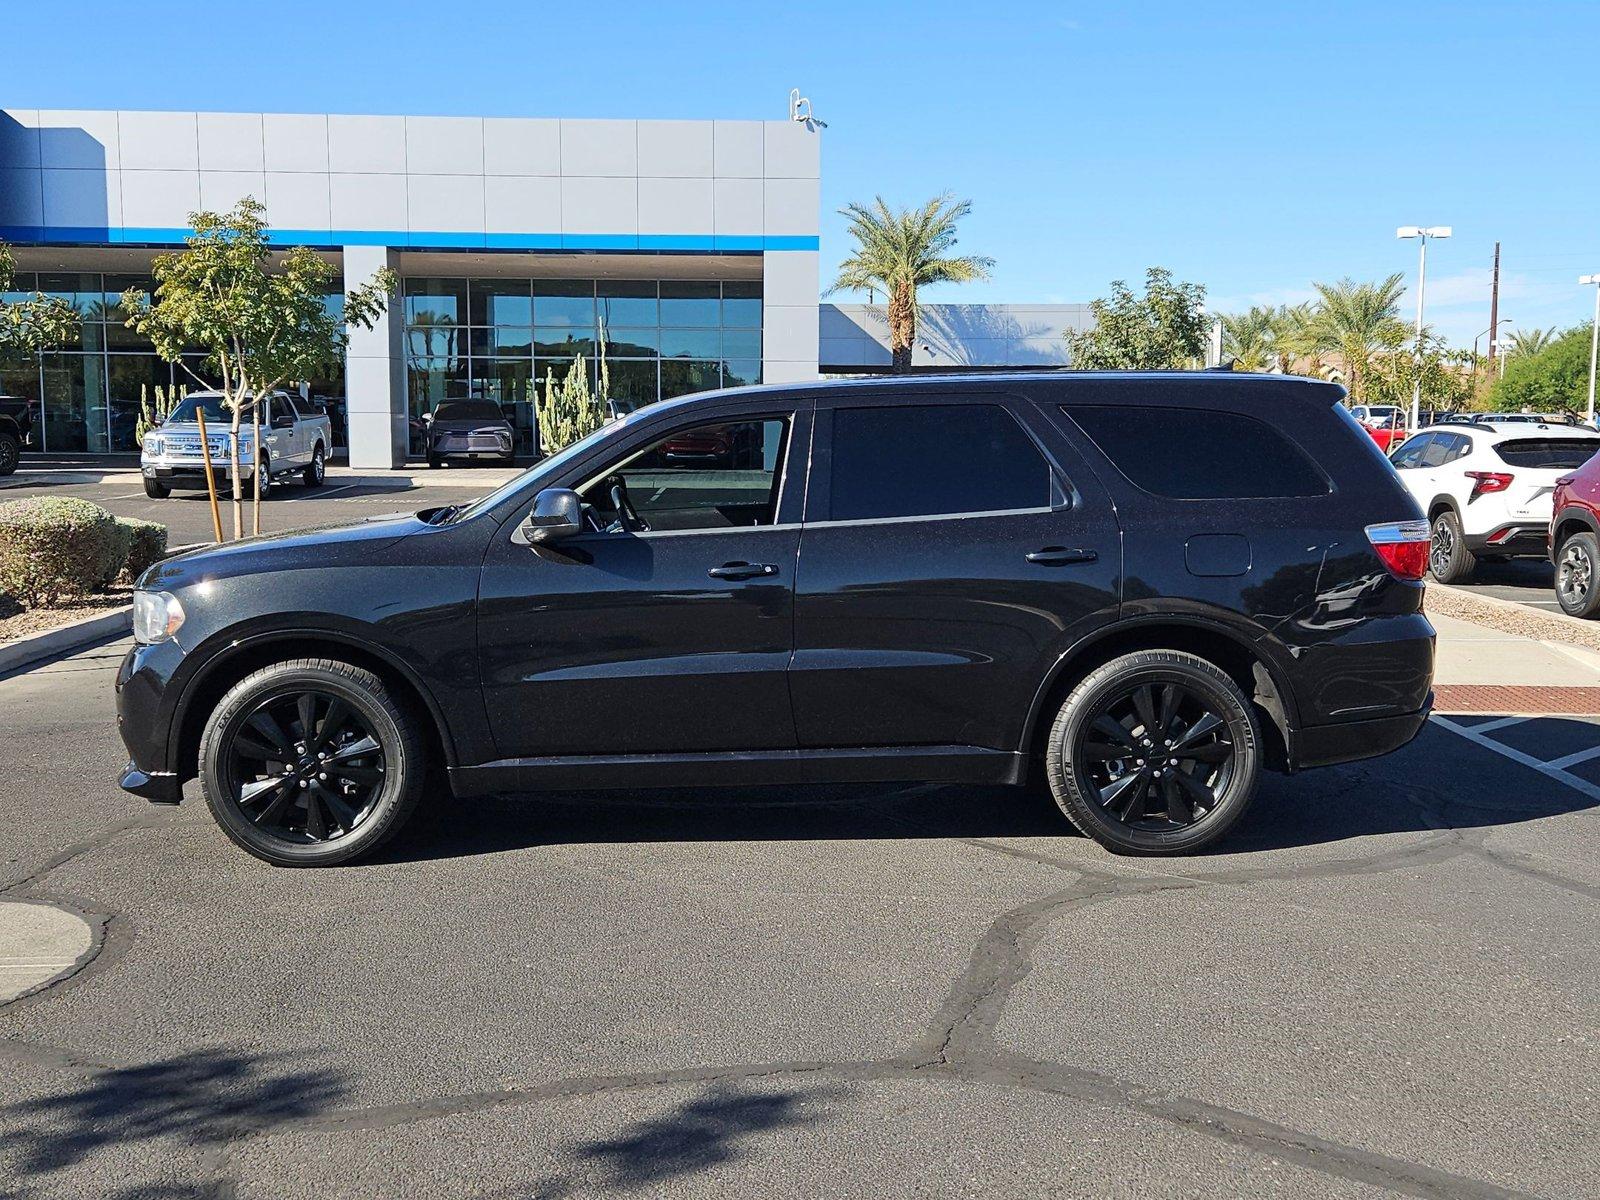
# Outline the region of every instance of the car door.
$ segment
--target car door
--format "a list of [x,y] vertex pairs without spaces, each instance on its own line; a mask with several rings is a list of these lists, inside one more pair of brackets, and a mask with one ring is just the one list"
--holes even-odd
[[501,529],[483,563],[478,612],[478,637],[488,716],[499,751],[505,758],[794,749],[795,735],[785,673],[792,650],[794,578],[804,473],[812,426],[809,405],[781,403],[641,430],[599,467],[580,468],[583,476],[553,481],[581,492],[593,530],[547,545],[531,545],[522,534],[523,512]]
[[795,601],[796,651],[789,679],[802,748],[920,746],[1013,751],[1019,746],[1030,703],[1064,645],[1116,616],[1120,584],[1120,540],[1114,514],[1094,475],[1025,400],[976,388],[971,391],[914,393],[844,392],[820,400]]

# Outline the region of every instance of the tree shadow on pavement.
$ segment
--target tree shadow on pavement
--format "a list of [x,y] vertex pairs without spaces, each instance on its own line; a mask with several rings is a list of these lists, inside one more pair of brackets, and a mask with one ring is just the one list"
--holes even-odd
[[[421,861],[563,844],[700,841],[849,840],[928,838],[1079,838],[1049,798],[1035,791],[996,786],[872,784],[798,787],[626,790],[525,794],[455,800],[441,788],[431,795],[412,823],[374,858],[379,862]],[[1362,837],[1514,824],[1596,807],[1596,800],[1560,782],[1431,724],[1412,745],[1380,759],[1293,774],[1264,774],[1255,801],[1234,829],[1202,855],[1263,852],[1339,842]]]
[[346,1087],[336,1073],[324,1069],[281,1066],[279,1060],[292,1057],[303,1064],[303,1055],[256,1055],[221,1049],[194,1051],[145,1064],[98,1070],[86,1080],[77,1077],[70,1088],[0,1107],[1,1146],[10,1171],[23,1178],[72,1167],[104,1147],[170,1139],[198,1150],[221,1147],[240,1133],[321,1112],[342,1097]]
[[[570,1194],[648,1189],[658,1190],[669,1182],[734,1160],[746,1153],[745,1141],[772,1130],[815,1124],[830,1117],[823,1104],[843,1098],[843,1089],[788,1090],[768,1092],[743,1092],[718,1084],[667,1113],[633,1125],[614,1137],[580,1144],[567,1152],[577,1163],[568,1175],[546,1180],[534,1194],[542,1200],[550,1200]],[[590,1168],[598,1168],[598,1179]]]

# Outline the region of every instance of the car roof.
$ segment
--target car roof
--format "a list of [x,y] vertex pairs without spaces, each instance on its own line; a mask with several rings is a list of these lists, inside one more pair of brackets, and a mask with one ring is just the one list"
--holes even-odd
[[1492,438],[1503,440],[1527,438],[1532,432],[1541,437],[1549,436],[1562,437],[1600,437],[1600,432],[1588,427],[1552,423],[1548,424],[1527,422],[1452,421],[1438,423],[1418,432],[1416,436],[1431,432],[1457,430],[1469,433],[1482,434],[1486,431]]

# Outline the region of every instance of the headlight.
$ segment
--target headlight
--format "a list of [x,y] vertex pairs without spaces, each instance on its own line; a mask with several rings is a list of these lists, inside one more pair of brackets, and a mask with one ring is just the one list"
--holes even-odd
[[170,639],[184,623],[185,615],[179,599],[169,593],[135,590],[133,606],[133,632],[137,643],[148,645],[158,644]]
[[149,454],[153,456],[159,456],[162,452],[162,440],[159,435],[153,433],[145,435],[143,446],[144,450]]

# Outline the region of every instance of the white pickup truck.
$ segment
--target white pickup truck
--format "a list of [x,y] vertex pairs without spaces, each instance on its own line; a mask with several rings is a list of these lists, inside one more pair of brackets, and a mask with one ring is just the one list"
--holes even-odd
[[[213,473],[220,489],[227,490],[231,472],[230,431],[231,417],[220,392],[190,393],[161,425],[145,435],[141,448],[141,464],[145,493],[152,498],[166,498],[174,488],[204,488],[206,483],[197,412],[203,411]],[[329,417],[302,398],[277,391],[267,398],[260,420],[263,430],[265,468],[259,493],[266,498],[276,480],[291,473],[298,474],[307,486],[319,486],[324,480],[328,450],[332,443]],[[255,428],[251,423],[240,428],[240,481],[250,481],[255,470]]]

